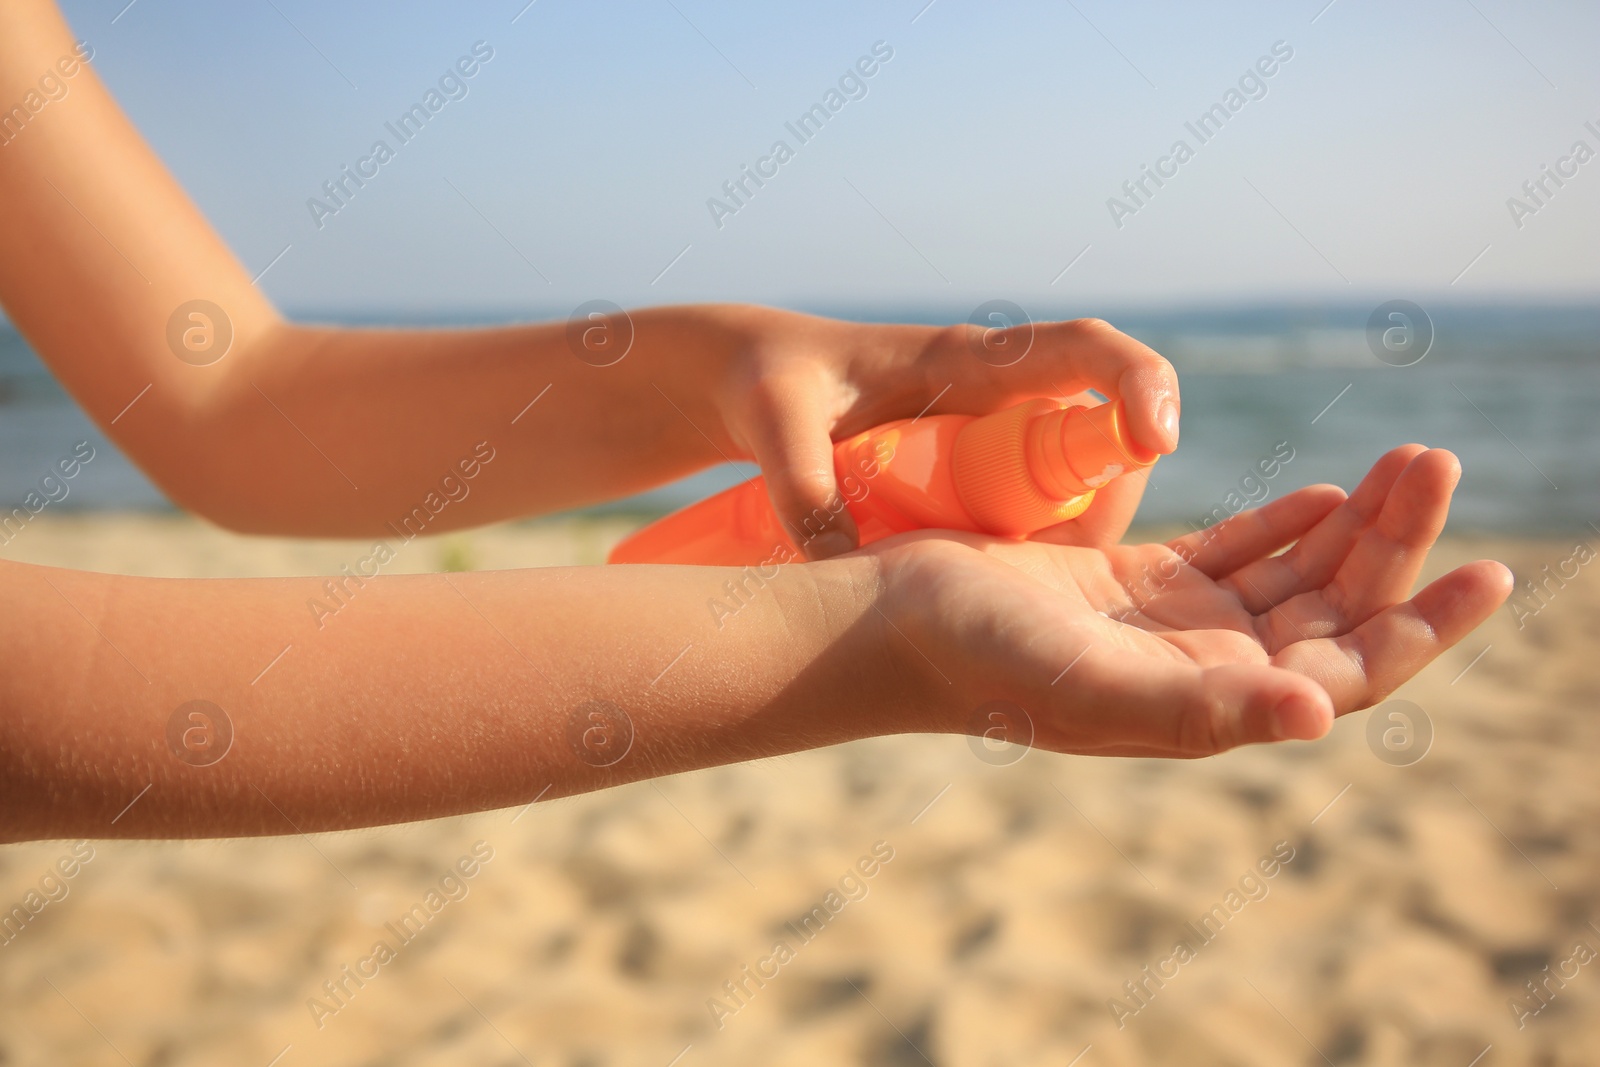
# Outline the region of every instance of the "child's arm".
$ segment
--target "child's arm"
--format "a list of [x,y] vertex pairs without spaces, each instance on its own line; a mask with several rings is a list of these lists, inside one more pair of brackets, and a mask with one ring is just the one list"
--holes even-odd
[[1410,445],[1387,454],[1348,499],[1334,486],[1310,487],[1170,544],[1088,549],[970,537],[898,536],[837,560],[780,567],[775,575],[744,569],[636,566],[377,578],[344,584],[343,605],[319,627],[308,601],[328,599],[319,579],[151,580],[0,563],[0,841],[54,837],[186,837],[290,833],[373,825],[519,804],[648,777],[904,731],[988,732],[991,701],[1009,701],[1008,739],[1073,753],[1192,757],[1277,738],[1320,738],[1336,715],[1376,703],[1487,617],[1509,594],[1510,573],[1492,561],[1466,565],[1405,600],[1442,525],[1459,469],[1450,454]]
[[[1031,331],[986,336],[974,329],[852,324],[760,308],[733,306],[660,307],[632,313],[632,348],[620,362],[603,367],[605,345],[622,345],[631,326],[618,318],[595,325],[588,363],[574,353],[566,323],[462,331],[341,329],[285,323],[119,109],[49,0],[0,3],[0,102],[55,98],[0,131],[0,301],[15,324],[88,413],[174,501],[227,526],[252,533],[378,535],[436,494],[480,441],[497,451],[494,466],[428,526],[434,531],[576,506],[641,490],[729,458],[760,461],[781,516],[794,528],[835,495],[829,440],[927,410],[985,412],[1030,395],[1061,395],[1091,387],[1127,400],[1138,439],[1164,453],[1176,444],[1178,390],[1170,365],[1147,347],[1094,321],[1039,325],[1024,359],[1006,367]],[[1116,541],[1132,516],[1140,481],[1127,481],[1101,498],[1082,522],[1082,541]],[[846,512],[839,539],[815,538],[807,548],[828,556],[854,543]]]
[[[623,782],[919,727],[889,665],[870,558],[794,566],[766,583],[720,569],[675,567],[550,569],[346,580],[343,606],[319,627],[310,604],[335,605],[321,579],[161,580],[0,563],[0,642],[7,660],[0,683],[0,841],[57,837],[190,837],[283,834],[392,823],[551,799]],[[745,582],[747,602],[719,628],[708,605],[729,580]]]

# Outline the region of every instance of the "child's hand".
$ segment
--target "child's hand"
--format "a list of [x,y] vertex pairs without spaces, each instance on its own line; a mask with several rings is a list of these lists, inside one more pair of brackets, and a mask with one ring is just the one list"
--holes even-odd
[[[1033,396],[1071,397],[1091,388],[1126,403],[1134,435],[1140,443],[1165,455],[1177,445],[1180,402],[1177,376],[1169,363],[1150,348],[1097,320],[1044,323],[986,332],[966,324],[946,328],[855,324],[756,307],[718,307],[694,310],[724,323],[728,342],[715,362],[720,368],[709,397],[733,446],[760,463],[777,514],[791,530],[824,524],[827,532],[805,542],[811,558],[826,558],[856,547],[857,533],[849,514],[839,506],[832,456],[832,442],[895,419],[947,412],[984,414]],[[1098,546],[1112,545],[1122,536],[1142,494],[1144,477],[1123,478],[1098,494],[1094,505],[1080,518],[1053,530],[1049,539]]]
[[882,573],[881,611],[894,627],[885,631],[897,669],[920,682],[912,699],[939,710],[937,729],[970,732],[973,712],[993,699],[1014,702],[1029,713],[1041,748],[1088,754],[1195,757],[1249,743],[1322,737],[1335,717],[1377,703],[1488,617],[1511,592],[1511,574],[1497,562],[1481,561],[1459,568],[1405,600],[1444,522],[1460,468],[1451,453],[1410,444],[1384,455],[1349,499],[1337,486],[1313,486],[1169,544],[1088,549],[950,535],[907,535],[870,546]]

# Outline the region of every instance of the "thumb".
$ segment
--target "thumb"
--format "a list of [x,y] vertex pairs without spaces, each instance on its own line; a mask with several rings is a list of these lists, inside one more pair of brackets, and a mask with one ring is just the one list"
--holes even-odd
[[752,453],[761,467],[772,504],[783,526],[808,560],[825,559],[857,548],[858,529],[837,490],[832,441],[829,435],[832,419],[824,405],[822,392],[803,381],[766,382],[755,400],[754,418],[746,433]]

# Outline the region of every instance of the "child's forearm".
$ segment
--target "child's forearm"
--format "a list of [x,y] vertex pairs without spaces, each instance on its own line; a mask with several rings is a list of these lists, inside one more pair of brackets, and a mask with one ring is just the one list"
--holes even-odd
[[364,330],[284,324],[235,359],[221,392],[213,395],[192,424],[176,434],[156,410],[129,415],[123,437],[168,474],[162,485],[179,503],[238,530],[292,535],[377,536],[441,531],[575,507],[638,492],[750,452],[725,424],[718,405],[727,390],[738,387],[737,354],[771,330],[813,335],[840,353],[931,339],[938,331],[916,326],[859,326],[740,304],[637,309],[623,322],[590,328],[630,332],[631,348],[620,362],[598,367],[575,356],[566,322],[477,330]]
[[[126,578],[13,564],[0,565],[0,640],[8,661],[0,677],[0,839],[268,835],[380,824],[528,803],[645,777],[773,755],[912,727],[885,685],[881,618],[872,607],[876,578],[870,559],[784,567],[770,581],[712,568],[586,568],[378,578],[347,586],[341,608],[318,622],[307,602],[335,605],[318,579],[180,581]],[[713,597],[737,610],[712,613]],[[736,600],[724,585],[731,580],[744,586]]]
[[739,341],[740,323],[760,309],[685,307],[641,310],[608,328],[632,333],[627,357],[612,366],[595,367],[572,354],[565,322],[475,330],[370,330],[283,324],[231,360],[220,391],[209,396],[180,433],[162,419],[158,404],[129,414],[119,440],[164,474],[160,484],[178,503],[237,530],[291,535],[368,536],[437,532],[584,505],[644,490],[745,453],[731,441],[708,397],[715,375]]

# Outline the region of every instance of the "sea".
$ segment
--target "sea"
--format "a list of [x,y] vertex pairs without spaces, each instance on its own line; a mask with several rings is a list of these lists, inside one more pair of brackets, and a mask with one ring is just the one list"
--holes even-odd
[[[1142,309],[1103,316],[1168,357],[1179,371],[1183,400],[1181,447],[1155,467],[1138,518],[1139,523],[1201,525],[1220,515],[1318,481],[1353,487],[1372,462],[1389,447],[1413,441],[1452,449],[1464,469],[1448,529],[1452,532],[1600,537],[1600,305],[1440,304],[1431,306],[1315,305]],[[98,452],[52,511],[169,510],[173,506],[64,392],[21,337],[0,324],[0,503],[7,509],[21,502],[77,440],[89,440]],[[752,475],[753,466],[720,466],[642,495],[584,510],[589,513],[669,511]],[[806,309],[859,321],[950,323],[966,319],[966,309]],[[524,314],[436,317],[424,323],[370,314],[334,317],[348,324],[456,325],[531,320]],[[1023,358],[1049,358],[1040,348]]]

